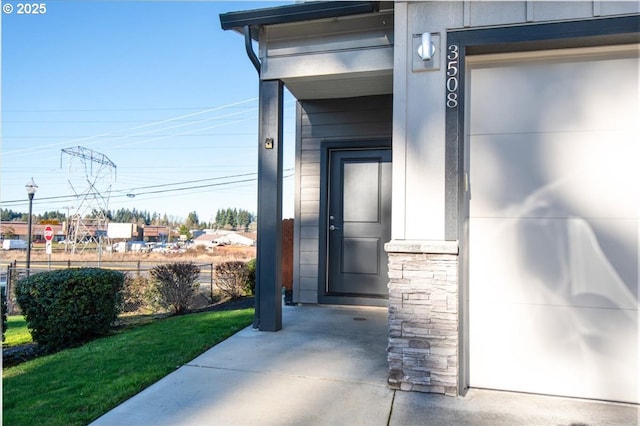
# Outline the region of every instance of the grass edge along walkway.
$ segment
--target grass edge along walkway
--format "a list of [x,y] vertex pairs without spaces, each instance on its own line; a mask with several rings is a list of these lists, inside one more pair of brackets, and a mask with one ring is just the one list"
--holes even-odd
[[119,404],[191,360],[206,350],[252,323],[253,308],[243,310],[207,312],[171,317],[96,340],[77,348],[69,349],[3,370],[3,424],[16,426],[27,425],[86,425]]

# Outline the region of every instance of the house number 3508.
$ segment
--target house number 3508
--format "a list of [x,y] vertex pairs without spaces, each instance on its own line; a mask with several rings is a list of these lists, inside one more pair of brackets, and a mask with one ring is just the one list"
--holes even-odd
[[446,73],[447,77],[446,84],[446,106],[449,108],[456,108],[458,105],[458,94],[459,54],[459,46],[455,45],[451,45],[448,47],[447,62],[447,69]]

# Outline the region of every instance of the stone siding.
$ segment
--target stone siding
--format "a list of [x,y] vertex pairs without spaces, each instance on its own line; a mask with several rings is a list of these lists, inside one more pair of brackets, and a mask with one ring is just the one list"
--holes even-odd
[[459,378],[459,358],[458,247],[456,242],[424,243],[392,241],[384,246],[389,255],[389,336],[388,353],[389,371],[388,384],[395,389],[444,394],[454,396],[458,394]]

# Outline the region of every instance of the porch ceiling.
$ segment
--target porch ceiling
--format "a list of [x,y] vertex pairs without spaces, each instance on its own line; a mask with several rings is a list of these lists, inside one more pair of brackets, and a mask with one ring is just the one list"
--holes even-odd
[[377,73],[372,72],[323,76],[318,76],[302,78],[283,78],[286,88],[299,100],[316,99],[332,99],[356,97],[374,95],[391,94],[393,91],[392,71],[381,71]]
[[260,36],[261,78],[265,80],[281,79],[297,99],[318,99],[341,98],[388,94],[392,93],[394,20],[392,8],[378,12],[338,18],[275,25],[263,28]]

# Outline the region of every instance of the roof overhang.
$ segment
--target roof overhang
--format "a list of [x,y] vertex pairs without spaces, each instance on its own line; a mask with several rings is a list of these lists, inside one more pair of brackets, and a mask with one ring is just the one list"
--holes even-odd
[[[325,1],[319,2],[299,3],[275,7],[225,13],[219,15],[222,30],[235,30],[242,33],[245,26],[253,27],[280,24],[339,17],[371,13],[379,10],[379,1]],[[257,33],[253,32],[252,37],[257,39]]]
[[[236,31],[245,35],[245,48],[250,59],[256,68],[261,80],[280,80],[298,100],[309,99],[342,98],[386,94],[392,93],[394,18],[394,3],[387,1],[320,1],[251,10],[231,12],[219,15],[222,29]],[[252,38],[260,43],[257,55],[251,42]]]

